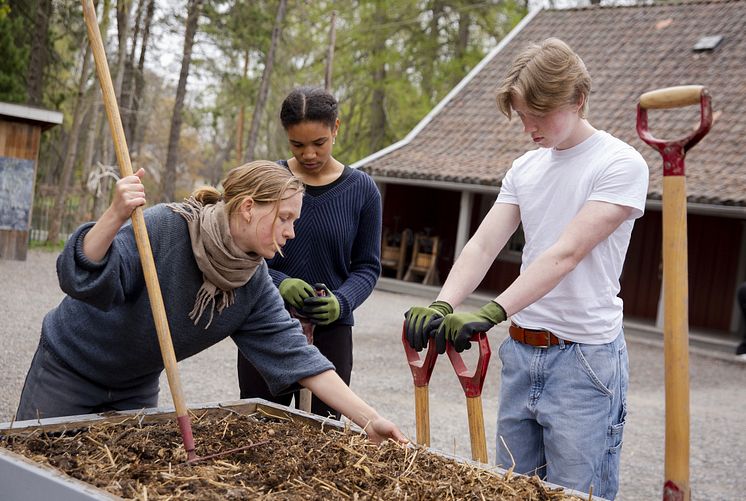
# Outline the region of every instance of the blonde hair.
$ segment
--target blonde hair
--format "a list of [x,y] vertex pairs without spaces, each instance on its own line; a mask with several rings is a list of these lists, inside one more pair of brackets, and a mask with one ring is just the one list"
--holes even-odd
[[579,114],[581,118],[586,118],[589,106],[589,96],[591,88],[591,78],[581,58],[564,42],[556,38],[549,38],[538,44],[532,44],[516,57],[510,69],[498,89],[496,98],[499,109],[510,121],[512,113],[511,98],[515,95],[521,96],[530,108],[541,113],[549,112],[568,104],[577,104],[582,97],[583,103]]
[[[295,195],[305,189],[301,180],[293,175],[290,170],[274,162],[266,160],[257,160],[231,169],[221,183],[223,187],[223,193],[211,186],[206,186],[196,189],[192,194],[193,198],[204,205],[214,204],[222,200],[226,203],[227,216],[232,216],[249,196],[257,204],[275,204],[273,229],[279,213],[279,202]],[[275,245],[282,256],[280,248],[275,240]]]

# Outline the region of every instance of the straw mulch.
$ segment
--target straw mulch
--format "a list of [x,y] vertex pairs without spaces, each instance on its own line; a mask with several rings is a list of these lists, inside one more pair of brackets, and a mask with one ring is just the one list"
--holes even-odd
[[106,423],[71,432],[49,433],[38,430],[0,437],[0,445],[35,461],[56,467],[71,476],[123,498],[142,500],[337,500],[574,500],[580,499],[546,488],[538,478],[507,474],[501,475],[412,446],[406,447],[390,442],[378,447],[357,433],[330,427],[320,430],[307,424],[267,417],[260,414],[242,415],[232,412],[221,415],[206,413],[193,416],[192,423],[198,455],[203,456],[243,446],[254,445],[243,451],[188,465],[176,422],[146,423],[136,417],[121,424]]

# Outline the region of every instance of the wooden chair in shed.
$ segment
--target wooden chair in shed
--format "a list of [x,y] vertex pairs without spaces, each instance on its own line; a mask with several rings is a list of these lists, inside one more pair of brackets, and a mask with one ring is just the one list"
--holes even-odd
[[439,237],[418,233],[415,237],[411,261],[408,270],[404,277],[404,281],[415,281],[416,277],[423,275],[422,283],[428,285],[439,285],[440,283],[437,262],[439,251]]
[[[382,239],[381,260],[382,268],[392,269],[396,271],[396,279],[401,280],[404,274],[407,250],[412,237],[412,231],[407,228],[400,234],[396,235],[387,228],[384,228]],[[398,246],[397,243],[397,238],[398,236]]]

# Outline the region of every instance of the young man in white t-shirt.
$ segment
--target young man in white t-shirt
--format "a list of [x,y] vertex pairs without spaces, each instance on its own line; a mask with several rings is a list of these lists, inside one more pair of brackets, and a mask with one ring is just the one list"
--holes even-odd
[[[640,154],[627,144],[594,127],[586,119],[591,79],[582,61],[562,40],[549,39],[528,48],[515,59],[497,94],[498,107],[510,120],[513,110],[538,148],[516,159],[503,180],[498,199],[457,259],[436,301],[428,307],[413,307],[405,314],[407,338],[414,349],[422,349],[433,336],[441,354],[449,342],[459,351],[469,347],[469,338],[511,317],[510,336],[498,349],[502,364],[496,452],[497,464],[509,468],[515,459],[515,472],[535,473],[557,484],[611,499],[616,495],[628,381],[628,361],[623,331],[619,280],[634,221],[643,214],[648,184],[648,167]],[[476,289],[498,254],[521,222],[526,240],[519,277],[494,299],[474,313],[453,313],[453,309]]]

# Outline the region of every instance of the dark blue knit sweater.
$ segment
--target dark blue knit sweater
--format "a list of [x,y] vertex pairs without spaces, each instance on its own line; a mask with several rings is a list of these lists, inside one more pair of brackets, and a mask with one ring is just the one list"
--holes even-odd
[[[119,231],[103,261],[99,264],[88,260],[82,250],[83,238],[93,224],[89,223],[80,227],[71,237],[57,261],[57,270],[61,288],[67,295],[58,307],[47,314],[43,321],[42,341],[57,358],[79,374],[105,388],[127,388],[157,379],[164,368],[143,273],[131,225],[127,224]],[[297,380],[335,368],[314,346],[308,344],[298,321],[290,318],[277,289],[272,282],[263,262],[246,284],[234,290],[236,302],[215,315],[209,327],[205,329],[210,312],[204,314],[196,326],[188,316],[194,305],[197,292],[203,282],[203,276],[195,261],[185,220],[163,204],[144,211],[145,218],[177,360],[185,359],[230,336],[238,346],[242,354],[257,367],[274,393],[293,390]]]
[[[381,272],[380,257],[382,214],[380,193],[371,177],[361,171],[347,167],[339,180],[320,190],[310,186],[304,195],[301,216],[295,226],[295,238],[287,242],[283,250],[285,258],[278,254],[268,262],[272,279],[277,287],[286,277],[299,278],[311,284],[321,282],[329,287],[340,303],[340,317],[336,323],[344,325],[354,325],[353,311],[371,294]],[[278,162],[286,166],[288,162]]]

